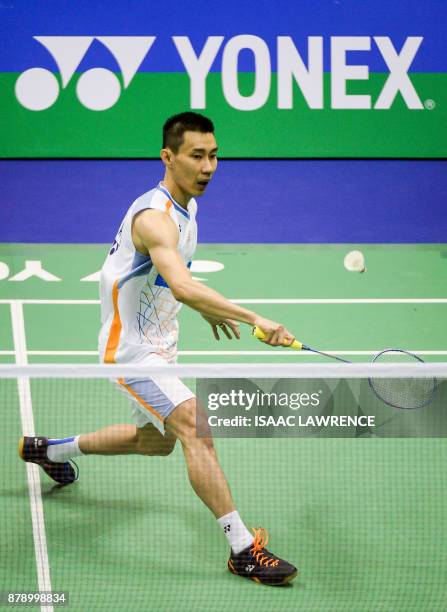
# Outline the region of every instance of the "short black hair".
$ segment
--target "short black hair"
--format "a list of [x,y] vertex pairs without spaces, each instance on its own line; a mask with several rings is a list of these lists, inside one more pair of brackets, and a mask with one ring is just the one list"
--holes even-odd
[[163,125],[163,148],[169,147],[176,154],[183,142],[183,136],[185,131],[193,131],[205,133],[214,133],[214,126],[211,120],[203,115],[193,112],[185,112],[169,117]]

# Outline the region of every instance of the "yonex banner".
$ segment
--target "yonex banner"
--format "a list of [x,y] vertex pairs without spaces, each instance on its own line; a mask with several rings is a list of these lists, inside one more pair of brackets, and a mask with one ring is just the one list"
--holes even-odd
[[399,3],[321,0],[316,2],[214,2],[203,8],[189,2],[173,2],[168,7],[143,0],[139,3],[59,2],[38,0],[1,8],[1,34],[4,51],[0,60],[1,156],[157,157],[160,147],[160,127],[167,116],[188,108],[206,113],[215,121],[223,157],[441,157],[447,154],[447,52],[443,24],[447,19],[447,6],[436,1]]

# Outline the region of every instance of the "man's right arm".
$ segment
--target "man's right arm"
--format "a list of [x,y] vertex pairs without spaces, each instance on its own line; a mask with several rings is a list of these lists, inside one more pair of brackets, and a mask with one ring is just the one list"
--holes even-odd
[[259,316],[254,312],[241,307],[231,302],[219,293],[197,281],[193,279],[189,270],[182,259],[177,249],[178,237],[178,231],[174,223],[168,214],[155,210],[144,210],[135,217],[132,230],[132,238],[137,249],[147,251],[156,268],[170,288],[176,300],[185,304],[204,315],[215,318],[232,319],[254,326],[258,325],[266,334],[266,343],[275,345],[285,343],[290,344],[294,338],[284,326]]

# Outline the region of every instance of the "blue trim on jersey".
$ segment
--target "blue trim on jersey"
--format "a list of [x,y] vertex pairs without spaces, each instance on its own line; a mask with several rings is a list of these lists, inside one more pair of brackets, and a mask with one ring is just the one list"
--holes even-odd
[[141,253],[137,251],[135,251],[135,253],[131,268],[131,271],[133,271],[140,267],[142,264],[151,262],[151,259],[149,255],[146,255]]
[[161,287],[169,288],[168,284],[166,282],[163,277],[159,274],[158,274],[153,285]]
[[161,185],[158,185],[157,188],[159,190],[167,196],[174,206],[174,208],[189,220],[190,219],[188,211],[187,211],[176,202],[171,195],[167,189]]
[[118,289],[121,289],[124,284],[131,279],[136,277],[145,275],[150,273],[153,266],[153,262],[152,262],[150,257],[137,252],[136,252],[132,263],[132,267],[131,271],[123,278],[118,282]]
[[[164,278],[159,274],[158,274],[155,280],[154,284],[157,286],[162,287],[169,288],[169,286],[166,282]],[[191,261],[187,263],[187,268],[189,269],[191,266],[192,262]]]
[[76,437],[69,437],[71,438],[57,439],[49,439],[48,441],[48,445],[56,445],[73,442],[75,438]]

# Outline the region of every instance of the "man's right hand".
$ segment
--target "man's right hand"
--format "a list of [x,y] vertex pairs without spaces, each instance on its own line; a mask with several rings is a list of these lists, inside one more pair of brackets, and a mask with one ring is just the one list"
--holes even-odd
[[295,338],[282,324],[260,317],[256,317],[255,324],[258,327],[265,333],[265,339],[261,341],[272,346],[290,346],[295,339]]

